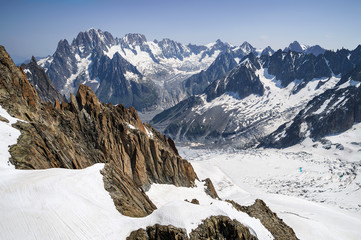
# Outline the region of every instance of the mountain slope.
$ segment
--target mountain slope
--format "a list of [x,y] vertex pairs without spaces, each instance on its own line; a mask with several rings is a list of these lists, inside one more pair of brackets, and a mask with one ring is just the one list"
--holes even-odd
[[230,70],[237,66],[237,63],[234,58],[234,55],[229,52],[224,52],[218,56],[212,64],[205,70],[203,70],[199,73],[193,75],[184,81],[184,87],[188,96],[190,96],[202,93],[206,87],[215,80],[224,76]]
[[[148,41],[143,34],[127,34],[121,38],[114,38],[110,33],[95,29],[91,29],[85,32],[80,32],[76,38],[70,44],[65,40],[60,41],[55,54],[44,59],[40,59],[38,63],[44,68],[57,89],[68,97],[70,93],[75,93],[78,84],[84,84],[91,87],[102,101],[116,104],[121,103],[128,107],[132,105],[139,110],[152,110],[156,107],[161,108],[169,108],[190,95],[200,93],[207,87],[210,82],[223,75],[232,68],[246,55],[252,52],[258,56],[262,51],[245,42],[239,46],[233,46],[220,40],[206,45],[185,45],[166,38],[159,41]],[[212,64],[221,53],[228,53],[233,57],[225,55]],[[272,51],[269,47],[264,54],[268,54]],[[128,69],[120,72],[116,69]],[[118,89],[123,85],[123,90]],[[108,73],[105,78],[104,72]],[[113,67],[109,68],[111,62]],[[118,61],[119,57],[123,61]],[[106,56],[110,59],[105,60]]]
[[61,102],[65,101],[64,97],[58,92],[53,84],[53,83],[49,78],[45,72],[43,68],[42,68],[37,64],[36,60],[33,56],[31,60],[28,64],[22,64],[21,67],[25,73],[29,82],[33,85],[37,92],[41,101],[46,102],[50,102],[54,104],[56,100],[60,102]]
[[[311,54],[278,51],[271,56],[263,55],[258,58],[251,54],[242,60],[239,66],[232,70],[225,78],[221,78],[215,81],[201,94],[183,102],[154,117],[152,123],[167,134],[180,141],[194,141],[205,143],[229,144],[244,148],[256,144],[265,136],[275,131],[278,127],[294,118],[307,104],[312,99],[330,89],[337,87],[342,83],[356,81],[349,78],[351,70],[358,66],[360,51],[359,47],[352,51],[346,50],[340,50],[336,52],[327,51],[324,55],[315,56]],[[253,79],[256,81],[244,81],[244,79]],[[233,75],[232,81],[226,80]],[[352,76],[359,76],[355,72]]]
[[[361,92],[360,81],[351,84],[352,86],[345,87],[330,89],[311,100],[303,110],[298,113],[296,117],[289,122],[281,126],[274,132],[261,141],[260,147],[270,147],[283,148],[291,146],[300,142],[309,137],[315,140],[319,140],[323,137],[330,135],[341,133],[349,129],[355,124],[361,122]],[[359,70],[356,74],[360,74]]]

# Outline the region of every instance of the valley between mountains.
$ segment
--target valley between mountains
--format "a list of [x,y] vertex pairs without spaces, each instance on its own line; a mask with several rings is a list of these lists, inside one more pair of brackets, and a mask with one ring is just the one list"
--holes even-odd
[[361,239],[361,45],[354,49],[327,50],[318,45],[309,46],[294,42],[279,51],[269,47],[259,50],[246,41],[238,47],[219,40],[206,45],[182,44],[170,39],[149,41],[143,34],[128,34],[123,37],[114,37],[108,32],[93,28],[78,34],[72,41],[60,40],[54,55],[28,61],[16,67],[4,47],[0,46],[0,194],[0,239],[280,239]]

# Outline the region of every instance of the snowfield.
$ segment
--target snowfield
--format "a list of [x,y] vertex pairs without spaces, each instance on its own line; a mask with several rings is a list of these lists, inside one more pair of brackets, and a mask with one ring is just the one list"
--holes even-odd
[[[96,164],[83,170],[58,169],[36,170],[17,170],[9,164],[8,145],[15,144],[20,133],[10,125],[17,121],[0,108],[1,117],[8,119],[10,123],[0,122],[1,145],[0,166],[0,239],[124,239],[134,230],[158,223],[165,225],[171,224],[177,227],[186,228],[188,232],[197,227],[201,220],[213,215],[225,215],[238,220],[249,227],[252,233],[260,239],[273,239],[272,235],[261,225],[260,221],[234,209],[231,205],[223,201],[213,199],[204,193],[203,182],[197,182],[197,187],[191,188],[177,187],[170,185],[153,184],[147,194],[158,208],[149,216],[142,218],[133,218],[121,215],[116,209],[110,196],[105,189],[100,171],[105,164]],[[355,154],[361,147],[353,142],[361,142],[360,137],[361,124],[341,135],[327,138],[331,141],[331,149],[324,149],[320,143],[318,147],[310,147],[307,141],[290,149],[280,150],[257,150],[218,152],[210,150],[197,150],[184,147],[179,149],[182,155],[191,160],[200,179],[210,177],[222,199],[232,199],[243,205],[250,205],[257,198],[261,198],[288,224],[293,228],[300,239],[361,239],[360,188],[360,163],[359,154]],[[335,147],[335,142],[343,144],[346,155],[341,155]],[[189,203],[194,197],[199,200],[200,206]],[[353,170],[352,175],[345,172]],[[344,172],[346,177],[339,177]]]
[[[165,185],[153,184],[148,194],[158,208],[149,216],[142,218],[133,218],[121,215],[116,209],[108,192],[104,189],[104,185],[100,171],[105,164],[96,164],[83,170],[57,169],[35,170],[17,170],[8,164],[8,144],[15,144],[20,132],[9,125],[17,120],[12,118],[1,108],[0,113],[2,117],[9,119],[9,123],[0,122],[1,146],[3,150],[0,161],[0,210],[1,214],[0,221],[0,239],[126,239],[131,231],[158,223],[164,225],[171,225],[188,229],[188,233],[199,225],[202,220],[213,215],[225,215],[237,220],[249,227],[252,233],[262,239],[273,239],[272,235],[265,229],[258,219],[252,218],[246,214],[235,210],[231,205],[225,202],[213,199],[204,193],[204,184],[197,181],[197,187],[193,188],[176,187],[172,185]],[[200,205],[195,205],[185,201],[185,199],[191,200],[195,197],[200,201]]]
[[302,143],[286,149],[260,149],[217,151],[208,149],[193,149],[189,147],[182,147],[178,149],[182,156],[190,161],[201,179],[208,177],[212,180],[219,195],[223,199],[231,199],[243,205],[251,205],[257,197],[264,200],[277,215],[293,228],[297,236],[301,239],[361,239],[361,122],[342,134],[326,137],[323,143],[307,139]]

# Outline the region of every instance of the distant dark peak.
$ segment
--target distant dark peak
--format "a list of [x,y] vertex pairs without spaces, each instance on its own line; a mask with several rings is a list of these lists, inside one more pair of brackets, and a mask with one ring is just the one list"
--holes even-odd
[[246,56],[241,60],[241,64],[243,63],[245,66],[246,64],[245,60],[246,61],[252,63],[253,66],[252,67],[260,68],[259,61],[258,63],[257,58],[253,52],[252,52]]
[[245,41],[245,42],[242,43],[240,47],[245,54],[248,54],[254,51],[254,47],[249,43]]
[[276,52],[269,46],[268,46],[264,49],[263,50],[261,53],[261,56],[266,55],[270,56],[274,54]]
[[65,39],[59,41],[58,46],[60,45],[61,46],[69,46],[69,44],[67,40]]
[[55,51],[61,51],[66,48],[70,48],[70,46],[67,40],[65,38],[64,40],[60,40],[58,44],[57,50]]
[[120,52],[115,52],[114,56],[113,54],[113,59],[116,58],[120,59],[121,58],[123,57],[118,53]]
[[354,54],[356,52],[361,52],[361,45],[358,45],[354,51],[353,49]]
[[37,63],[36,59],[33,55],[30,62],[33,63],[37,64]]
[[249,46],[252,47],[252,45],[246,41],[244,41],[241,45],[241,47]]
[[210,47],[213,49],[221,50],[223,51],[227,50],[230,45],[227,43],[223,42],[219,39],[217,39],[214,45]]
[[207,47],[202,45],[200,45],[188,44],[187,46],[191,51],[192,52],[196,54],[200,53],[202,51],[207,49]]
[[315,45],[310,47],[306,50],[307,55],[308,54],[312,54],[316,56],[321,55],[319,54],[324,54],[326,50],[322,48],[322,47],[318,45]]
[[86,33],[91,34],[103,33],[102,32],[100,29],[98,29],[91,28],[87,30]]
[[229,44],[224,42],[223,42],[219,39],[217,39],[215,45],[212,47],[219,46],[224,46]]
[[152,41],[157,44],[159,42],[157,41],[159,40],[155,39]]
[[124,41],[125,42],[131,45],[135,46],[139,46],[143,45],[143,43],[147,42],[145,35],[137,33],[128,33],[130,34],[126,34],[123,39]]
[[165,38],[163,39],[158,43],[163,44],[176,43],[176,42],[168,38]]
[[295,41],[291,43],[285,50],[286,51],[302,52],[303,52],[303,48],[302,47],[299,43],[300,42]]

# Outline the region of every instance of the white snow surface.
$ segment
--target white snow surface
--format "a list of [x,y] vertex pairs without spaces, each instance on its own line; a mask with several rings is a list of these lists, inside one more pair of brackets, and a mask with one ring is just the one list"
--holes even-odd
[[[165,81],[180,80],[184,79],[205,69],[212,63],[221,51],[217,51],[211,56],[202,57],[203,51],[198,54],[193,54],[181,60],[176,58],[168,58],[164,57],[161,48],[153,42],[144,42],[144,45],[149,47],[150,51],[159,63],[155,62],[149,53],[141,49],[140,46],[132,46],[134,49],[123,48],[119,45],[115,45],[108,47],[107,51],[103,51],[105,55],[112,59],[115,53],[119,53],[124,58],[137,68],[143,75],[161,83]],[[184,46],[182,47],[189,51],[188,47]]]
[[[308,138],[304,142],[286,149],[264,149],[230,150],[195,149],[184,147],[178,149],[181,155],[192,163],[200,179],[208,177],[212,180],[219,195],[222,199],[231,199],[243,205],[253,204],[254,199],[259,198],[265,201],[268,206],[292,228],[300,239],[361,239],[361,133],[361,123],[354,125],[351,129],[341,134],[325,137],[333,144],[330,149],[323,148],[321,143],[315,142]],[[343,144],[344,150],[337,149],[335,144]]]
[[73,74],[68,78],[66,83],[64,87],[60,92],[63,94],[68,95],[71,93],[75,92],[76,89],[74,89],[73,84],[73,83],[78,77],[82,76],[82,78],[87,80],[88,82],[95,81],[97,82],[97,80],[93,79],[94,80],[90,79],[89,70],[89,68],[92,62],[91,59],[91,54],[85,58],[81,58],[77,53],[75,56],[75,57],[77,61],[77,72],[74,74]]
[[[2,136],[1,149],[4,154],[0,155],[0,191],[1,195],[0,202],[0,239],[125,239],[134,230],[158,223],[165,225],[171,224],[177,227],[187,228],[188,232],[197,227],[201,220],[214,215],[226,215],[236,219],[248,226],[253,234],[262,239],[273,239],[272,235],[264,227],[259,220],[237,211],[228,203],[210,198],[204,191],[204,184],[197,181],[197,187],[192,188],[178,187],[171,185],[165,185],[153,184],[148,194],[158,208],[149,216],[142,218],[133,218],[121,215],[116,209],[108,192],[104,189],[104,185],[100,171],[105,164],[97,164],[82,170],[59,169],[31,170],[17,170],[9,168],[7,163],[9,156],[6,144],[15,144],[17,138],[20,134],[9,125],[17,120],[8,115],[1,107],[0,115],[10,120],[9,124],[0,123],[0,129]],[[198,198],[202,204],[195,205],[183,200]],[[9,136],[10,131],[13,135]]]
[[0,116],[8,120],[8,123],[1,121],[0,122],[0,169],[14,169],[14,167],[9,161],[10,155],[8,151],[10,145],[13,145],[17,143],[17,139],[20,135],[20,131],[10,126],[18,121],[18,119],[11,117],[0,105]]
[[[188,233],[204,219],[212,215],[226,215],[250,227],[251,232],[261,239],[272,239],[270,233],[261,225],[260,221],[234,209],[231,205],[223,201],[213,199],[204,193],[203,183],[197,181],[195,188],[176,187],[172,185],[153,184],[147,194],[158,208],[149,216],[142,218],[134,218],[123,216],[117,211],[109,194],[105,189],[100,171],[105,164],[96,164],[83,170],[57,169],[35,170],[15,170],[8,165],[8,145],[15,144],[20,133],[10,125],[18,120],[11,117],[0,107],[0,115],[9,120],[9,124],[0,121],[1,142],[0,169],[0,239],[124,239],[134,230],[158,223],[165,225],[169,224],[187,229]],[[243,205],[252,204],[256,198],[260,198],[288,224],[293,228],[300,239],[361,239],[361,189],[361,161],[359,153],[361,148],[361,124],[357,124],[350,130],[342,134],[326,137],[333,143],[341,143],[345,150],[339,150],[333,147],[327,150],[321,147],[311,147],[315,144],[308,138],[301,144],[282,150],[269,149],[234,151],[197,150],[186,147],[179,148],[180,153],[191,161],[200,179],[210,177],[221,199],[231,199]],[[185,200],[199,199],[200,205],[194,205]]]
[[[265,136],[275,131],[281,125],[291,120],[300,110],[304,108],[311,99],[328,89],[333,88],[341,78],[334,76],[329,79],[327,78],[314,79],[307,83],[307,85],[297,92],[293,93],[294,89],[303,81],[297,80],[292,82],[286,87],[282,87],[280,81],[274,76],[268,73],[267,67],[256,71],[265,89],[263,96],[252,94],[243,99],[239,99],[236,94],[227,92],[209,102],[206,101],[206,94],[200,95],[203,100],[203,104],[193,107],[192,111],[199,115],[206,114],[206,112],[213,108],[221,107],[225,114],[230,113],[231,119],[228,124],[236,134],[231,137],[236,138],[241,147],[243,143],[249,142],[249,134],[245,134],[246,140],[242,135],[243,133],[258,128],[252,135],[256,132]],[[325,82],[321,87],[317,88],[319,82]],[[217,119],[206,119],[205,122],[210,122],[209,120],[217,121]],[[248,60],[240,64],[250,64]]]

